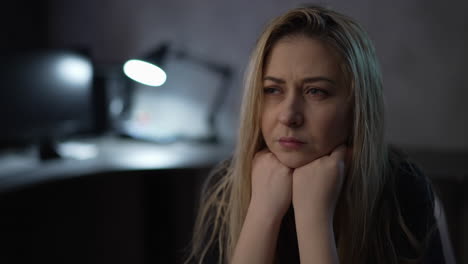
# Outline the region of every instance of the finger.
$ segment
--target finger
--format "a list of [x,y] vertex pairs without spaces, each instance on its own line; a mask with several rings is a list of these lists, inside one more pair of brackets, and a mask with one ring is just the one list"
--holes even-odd
[[334,149],[336,150],[334,150],[331,154],[330,157],[336,161],[338,162],[341,172],[347,174],[348,169],[350,165],[350,163],[347,157],[349,148],[344,144],[343,144]]
[[330,154],[330,158],[331,157],[338,160],[345,160],[347,152],[347,148],[345,144],[341,144],[333,150],[334,151]]

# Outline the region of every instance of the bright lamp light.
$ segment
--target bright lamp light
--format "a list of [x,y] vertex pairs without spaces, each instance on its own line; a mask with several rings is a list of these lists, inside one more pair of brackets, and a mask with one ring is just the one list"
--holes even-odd
[[167,78],[166,73],[162,69],[155,65],[141,60],[132,59],[128,61],[124,64],[123,69],[124,73],[130,78],[140,83],[150,86],[160,86],[164,84]]

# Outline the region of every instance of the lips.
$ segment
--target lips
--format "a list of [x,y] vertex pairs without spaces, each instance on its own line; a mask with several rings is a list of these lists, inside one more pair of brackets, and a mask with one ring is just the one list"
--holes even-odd
[[295,149],[299,148],[304,145],[306,143],[294,137],[281,137],[278,141],[280,145],[288,149]]
[[306,143],[294,137],[281,137],[279,140],[279,142],[293,143],[304,144]]

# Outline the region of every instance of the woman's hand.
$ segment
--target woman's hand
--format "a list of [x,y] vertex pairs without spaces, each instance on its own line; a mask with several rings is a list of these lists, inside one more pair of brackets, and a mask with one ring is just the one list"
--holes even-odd
[[347,149],[346,145],[340,145],[329,155],[324,156],[296,169],[293,174],[293,203],[295,214],[295,219],[300,257],[301,263],[339,263],[338,255],[334,238],[333,222],[333,218],[336,205],[344,180]]
[[343,183],[345,175],[345,165],[347,162],[347,147],[343,144],[334,149],[332,153],[315,160],[301,167],[294,170],[293,177],[293,204],[296,214],[305,213],[327,218],[328,220],[332,220],[337,202]]
[[256,211],[274,219],[281,220],[287,211],[291,204],[292,198],[292,170],[281,163],[276,157],[276,156],[267,149],[265,149],[256,154],[253,161],[252,176],[252,194],[250,206]]
[[265,263],[273,263],[281,221],[286,212],[290,206],[292,193],[292,170],[280,163],[276,156],[267,150],[264,150],[257,153],[254,158],[251,177],[252,183],[252,195],[250,203],[234,253],[231,262],[232,264]]

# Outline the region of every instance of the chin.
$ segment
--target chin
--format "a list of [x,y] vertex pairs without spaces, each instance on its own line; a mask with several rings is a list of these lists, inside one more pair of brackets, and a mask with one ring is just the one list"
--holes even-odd
[[275,155],[281,163],[288,167],[292,169],[295,169],[303,166],[313,161],[318,158],[318,157],[310,155],[306,155],[301,153],[275,153]]

